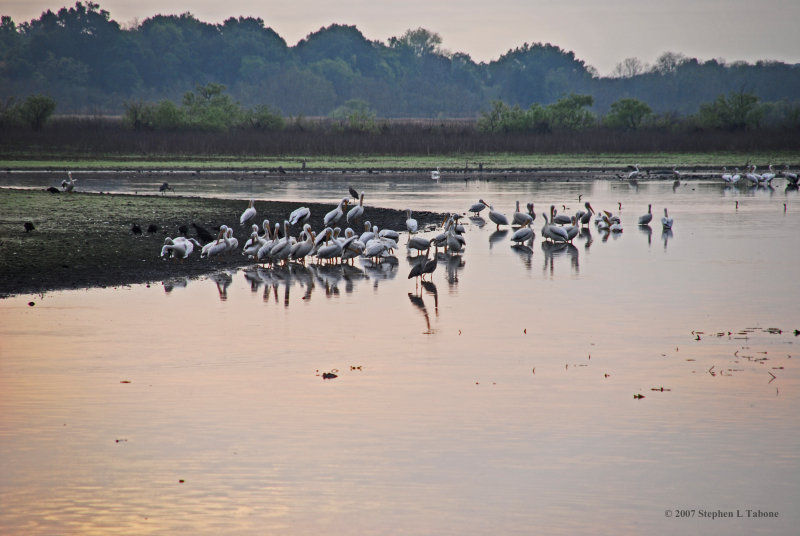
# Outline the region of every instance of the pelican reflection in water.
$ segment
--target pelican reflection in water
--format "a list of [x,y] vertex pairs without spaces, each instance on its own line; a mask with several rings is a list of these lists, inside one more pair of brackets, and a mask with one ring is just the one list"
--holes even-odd
[[219,295],[220,301],[227,301],[227,290],[230,285],[232,281],[232,277],[229,273],[223,272],[217,272],[210,275],[209,278],[211,280],[216,284]]
[[647,237],[648,246],[652,245],[651,244],[652,236],[652,228],[648,225],[639,225],[638,228],[639,228],[639,232]]
[[549,267],[550,276],[554,276],[554,260],[556,257],[569,256],[571,269],[577,274],[579,273],[579,251],[573,244],[565,243],[542,242],[541,246],[544,256],[543,272],[547,272]]
[[663,228],[662,231],[662,238],[664,245],[664,249],[666,252],[667,248],[669,239],[673,237],[673,232],[671,228]]

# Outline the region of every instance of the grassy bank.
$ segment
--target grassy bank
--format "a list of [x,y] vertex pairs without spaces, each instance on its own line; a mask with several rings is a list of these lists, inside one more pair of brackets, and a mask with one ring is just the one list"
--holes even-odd
[[[226,258],[210,260],[200,259],[198,251],[182,263],[161,259],[160,253],[165,237],[179,236],[179,225],[189,226],[188,236],[197,236],[190,224],[195,223],[210,230],[224,223],[234,227],[236,237],[242,245],[250,235],[250,228],[238,226],[239,216],[248,204],[241,201],[180,197],[117,195],[83,193],[53,194],[43,191],[0,189],[0,296],[42,292],[46,290],[120,285],[196,276],[216,270],[253,264],[238,252]],[[367,208],[365,216],[380,227],[402,228],[406,214],[395,210]],[[258,201],[258,223],[267,218],[274,222],[283,220],[296,206],[283,203]],[[322,217],[333,206],[310,204],[313,228],[319,228]],[[441,215],[414,213],[420,224],[441,222]],[[35,230],[26,233],[23,224],[28,221],[34,224]],[[131,229],[135,222],[142,228],[142,234],[134,234]],[[152,224],[158,228],[148,234],[147,229]]]
[[40,154],[0,156],[0,167],[10,170],[61,170],[68,169],[107,170],[128,170],[147,169],[168,170],[191,169],[222,170],[274,170],[281,168],[293,172],[301,171],[305,162],[305,170],[313,171],[419,170],[441,169],[478,171],[482,167],[483,171],[512,169],[529,170],[563,169],[568,170],[593,169],[621,169],[635,162],[646,168],[670,168],[674,166],[681,168],[716,169],[724,166],[742,166],[749,161],[762,167],[770,163],[800,167],[800,150],[796,151],[692,153],[627,153],[589,154],[473,154],[457,156],[354,156],[342,157],[306,156],[302,155],[274,157],[180,156],[159,158],[135,156],[114,156],[83,158],[78,157],[48,156]]

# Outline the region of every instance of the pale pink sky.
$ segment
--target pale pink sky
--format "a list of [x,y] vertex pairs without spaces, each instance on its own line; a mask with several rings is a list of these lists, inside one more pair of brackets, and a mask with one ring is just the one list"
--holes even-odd
[[[220,22],[229,17],[248,16],[260,17],[291,46],[309,34],[333,23],[355,25],[368,39],[384,41],[411,28],[422,27],[441,35],[445,50],[469,53],[475,61],[490,61],[526,42],[550,43],[572,52],[605,76],[623,59],[634,56],[650,64],[664,51],[678,52],[702,60],[722,58],[729,62],[740,60],[751,62],[764,59],[800,64],[800,2],[784,0],[520,0],[477,1],[473,0],[340,0],[336,2],[309,0],[270,2],[247,0],[137,0],[99,0],[100,7],[110,12],[111,18],[124,25],[159,14],[180,14],[188,11],[200,20],[212,23]],[[0,15],[10,15],[16,23],[38,18],[44,10],[73,6],[75,1],[0,0]]]

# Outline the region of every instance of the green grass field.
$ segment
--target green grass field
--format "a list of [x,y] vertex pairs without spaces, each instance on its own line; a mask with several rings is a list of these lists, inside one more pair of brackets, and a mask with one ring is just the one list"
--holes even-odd
[[188,169],[243,170],[275,169],[280,166],[288,170],[299,170],[305,160],[307,170],[419,170],[440,168],[450,170],[469,168],[475,171],[481,163],[484,169],[609,169],[622,168],[635,163],[645,167],[712,168],[726,166],[742,166],[749,161],[762,167],[768,164],[798,166],[800,162],[800,151],[782,151],[751,153],[652,153],[588,154],[539,154],[529,155],[507,154],[474,154],[451,156],[384,156],[306,157],[302,155],[264,158],[206,157],[177,156],[173,158],[119,157],[80,159],[7,158],[0,160],[0,167],[15,170],[84,169]]

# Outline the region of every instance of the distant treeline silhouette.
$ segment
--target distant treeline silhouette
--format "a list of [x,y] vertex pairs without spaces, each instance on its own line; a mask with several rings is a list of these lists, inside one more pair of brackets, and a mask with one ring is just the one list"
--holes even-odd
[[31,95],[50,95],[58,104],[57,114],[123,114],[127,103],[180,102],[186,92],[211,83],[223,85],[238,104],[247,109],[266,106],[283,116],[327,116],[349,101],[362,101],[379,118],[476,118],[496,101],[526,109],[536,104],[546,107],[571,94],[592,96],[591,112],[603,115],[620,99],[631,98],[646,103],[655,114],[691,115],[698,112],[701,105],[733,92],[752,94],[763,103],[775,103],[785,107],[796,104],[800,82],[800,67],[777,62],[731,63],[716,60],[702,61],[671,52],[664,53],[653,66],[645,66],[633,57],[621,62],[614,77],[600,77],[590,65],[552,44],[526,43],[487,63],[475,63],[468,54],[443,51],[438,34],[420,28],[383,42],[367,40],[356,27],[336,24],[314,31],[292,48],[259,18],[230,18],[220,24],[203,23],[189,13],[148,18],[127,29],[111,19],[108,12],[91,2],[77,2],[74,7],[44,12],[38,19],[17,23],[5,15],[0,22],[0,98],[5,109]]
[[796,150],[800,129],[762,129],[755,134],[750,130],[677,129],[647,126],[633,131],[596,125],[578,130],[559,129],[548,132],[492,132],[480,131],[475,120],[412,120],[394,119],[378,120],[376,130],[347,129],[346,123],[330,119],[306,119],[289,123],[281,130],[262,130],[251,128],[240,128],[227,131],[191,130],[134,130],[119,119],[99,118],[55,118],[41,131],[19,126],[0,125],[0,145],[3,156],[17,155],[41,157],[42,153],[57,158],[102,158],[111,156],[139,158],[168,157],[179,160],[182,156],[233,157],[353,155],[448,155],[502,153],[531,154],[657,152],[754,152]]

